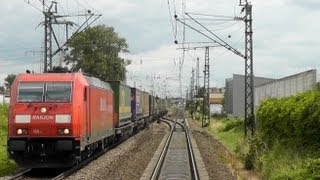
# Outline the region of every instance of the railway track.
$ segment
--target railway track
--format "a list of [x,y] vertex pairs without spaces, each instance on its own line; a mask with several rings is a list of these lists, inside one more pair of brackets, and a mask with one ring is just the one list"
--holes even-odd
[[[42,179],[59,180],[64,179],[76,172],[104,154],[110,150],[116,147],[125,141],[129,138],[131,138],[139,132],[136,132],[131,136],[127,138],[123,139],[116,143],[95,154],[92,156],[81,162],[75,166],[71,168],[65,169],[55,169],[49,170],[51,169],[27,169],[9,178],[9,180],[13,180],[32,179],[38,179],[38,178]],[[45,171],[46,172],[41,172],[41,171]],[[51,172],[54,171],[56,172]]]
[[198,180],[199,178],[198,172],[194,157],[193,150],[189,133],[188,127],[185,121],[183,114],[181,114],[178,119],[172,120],[163,118],[162,121],[171,121],[171,130],[161,154],[159,158],[155,168],[153,171],[151,179],[153,180],[160,179],[160,180],[165,179],[175,179]]
[[[94,160],[98,158],[105,153],[111,149],[117,146],[119,143],[109,147],[104,150],[92,156],[75,166],[71,168],[65,169],[28,169],[11,177],[9,180],[15,180],[40,178],[42,179],[59,180],[63,179],[78,171],[79,170]],[[45,171],[46,172],[41,172],[41,171]]]

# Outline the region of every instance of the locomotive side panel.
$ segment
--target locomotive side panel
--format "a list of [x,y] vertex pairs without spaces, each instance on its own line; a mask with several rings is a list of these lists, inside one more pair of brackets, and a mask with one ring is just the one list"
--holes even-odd
[[113,125],[113,101],[112,92],[110,91],[102,90],[94,87],[90,87],[89,90],[89,104],[90,102],[89,108],[90,106],[89,113],[89,119],[90,123],[89,125],[90,131],[90,135],[89,142],[94,142],[106,137],[112,136],[114,132]]

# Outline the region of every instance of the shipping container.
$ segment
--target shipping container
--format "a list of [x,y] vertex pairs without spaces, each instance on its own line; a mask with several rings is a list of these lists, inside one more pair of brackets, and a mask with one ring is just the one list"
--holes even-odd
[[148,117],[150,116],[149,103],[150,105],[149,98],[149,93],[147,92],[142,92],[142,114],[144,118]]
[[143,118],[142,108],[143,98],[142,91],[136,88],[131,88],[131,105],[132,115],[132,119],[133,121],[137,121]]
[[111,86],[112,89],[114,93],[114,100],[115,114],[114,118],[115,122],[115,127],[121,127],[131,123],[132,114],[131,109],[131,87],[130,87],[123,83],[119,81],[108,81],[108,82]]

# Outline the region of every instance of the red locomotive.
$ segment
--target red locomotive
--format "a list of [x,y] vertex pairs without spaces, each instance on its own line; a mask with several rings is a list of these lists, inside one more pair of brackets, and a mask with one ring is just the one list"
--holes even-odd
[[17,76],[12,88],[9,116],[8,149],[10,156],[14,158],[19,165],[34,167],[53,167],[70,166],[74,164],[92,153],[98,148],[103,148],[104,144],[110,142],[114,135],[113,110],[113,92],[109,84],[103,82],[95,78],[85,76],[80,73],[67,73],[61,74],[50,73],[46,74],[22,74]]
[[[17,76],[11,88],[11,98],[8,122],[8,150],[10,157],[14,159],[20,166],[30,168],[53,167],[70,167],[88,157],[92,154],[103,149],[121,138],[121,137],[131,135],[134,130],[140,130],[139,126],[148,124],[150,120],[153,120],[163,114],[159,114],[165,107],[161,106],[160,99],[149,94],[132,88],[118,81],[111,81],[107,83],[93,77],[86,76],[81,73],[48,73],[44,74],[22,74]],[[136,94],[136,91],[143,93],[143,97]],[[136,101],[139,96],[139,102]]]

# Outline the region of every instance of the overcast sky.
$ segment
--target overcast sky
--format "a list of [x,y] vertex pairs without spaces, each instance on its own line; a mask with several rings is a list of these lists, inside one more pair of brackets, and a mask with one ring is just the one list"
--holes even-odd
[[[91,9],[95,12],[103,15],[96,23],[115,27],[116,31],[128,41],[130,53],[121,56],[134,60],[128,68],[128,81],[130,85],[136,84],[146,90],[151,88],[151,79],[155,79],[152,88],[170,91],[168,92],[175,95],[178,91],[178,65],[182,53],[174,43],[174,36],[172,24],[169,14],[168,0],[58,0],[60,14],[67,14],[83,13],[85,9]],[[254,72],[256,76],[279,78],[313,68],[319,70],[320,44],[320,24],[318,20],[320,16],[320,0],[253,0]],[[19,73],[29,69],[40,72],[39,66],[40,54],[32,51],[40,51],[43,39],[43,27],[37,27],[44,17],[42,13],[22,0],[2,0],[0,8],[0,83],[3,84],[3,80],[9,73]],[[211,74],[210,81],[212,86],[223,87],[226,78],[231,78],[233,73],[244,74],[244,60],[221,47],[210,49],[210,66]],[[240,16],[239,0],[186,0],[187,12],[231,16]],[[207,21],[203,19],[202,23],[240,51],[244,53],[244,23],[232,21]],[[200,57],[200,71],[202,76],[204,57],[203,49],[187,51],[183,71],[183,88],[190,84],[191,68],[195,66],[197,57]],[[201,42],[209,40],[187,28],[186,37],[187,42]],[[181,0],[169,0],[172,16],[175,10],[181,18]],[[28,1],[37,8],[41,8],[41,3],[37,0]],[[181,23],[176,38],[181,41],[182,34],[181,29]],[[81,23],[81,18],[75,18],[76,23]],[[63,30],[58,35],[63,36]],[[201,78],[200,84],[204,83]],[[200,31],[204,30],[197,27]]]

